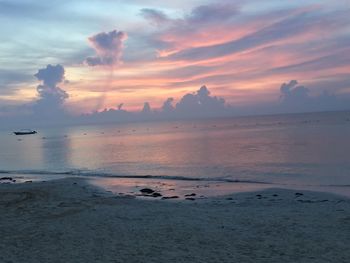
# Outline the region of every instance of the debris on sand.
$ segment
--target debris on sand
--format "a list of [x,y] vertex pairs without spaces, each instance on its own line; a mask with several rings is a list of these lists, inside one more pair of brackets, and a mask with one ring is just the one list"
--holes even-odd
[[149,188],[144,188],[139,191],[143,194],[151,194],[155,192],[155,191]]

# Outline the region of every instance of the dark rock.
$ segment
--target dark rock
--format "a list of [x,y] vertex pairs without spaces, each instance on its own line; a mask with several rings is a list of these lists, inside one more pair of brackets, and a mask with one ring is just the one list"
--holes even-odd
[[149,188],[144,188],[139,191],[143,194],[151,194],[155,192],[155,191]]
[[185,197],[189,197],[196,196],[196,194],[194,193],[190,193],[192,194],[186,194]]
[[150,196],[155,197],[161,197],[162,195],[162,194],[155,192]]
[[260,194],[257,194],[256,197],[259,199],[265,198]]
[[277,194],[273,194],[274,198],[275,197],[279,196]]
[[197,200],[194,198],[191,198],[189,197],[184,199],[192,201]]
[[227,200],[233,200],[233,198],[231,197],[227,198],[225,199]]
[[26,181],[24,182],[26,183],[32,183],[32,181],[30,180]]
[[13,181],[13,178],[11,177],[3,177],[1,178],[0,179],[1,180],[6,180]]
[[300,193],[298,192],[294,194],[297,196],[302,196],[303,194],[304,193]]

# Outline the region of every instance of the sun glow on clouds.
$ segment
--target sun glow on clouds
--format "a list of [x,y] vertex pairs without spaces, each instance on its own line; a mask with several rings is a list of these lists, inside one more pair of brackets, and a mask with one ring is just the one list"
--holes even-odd
[[[341,1],[330,6],[327,1],[312,1],[308,4],[299,2],[261,1],[241,1],[238,5],[226,0],[212,1],[182,1],[183,6],[165,1],[159,6],[152,1],[128,1],[105,2],[101,5],[96,0],[83,7],[83,2],[79,0],[70,4],[75,13],[77,22],[80,18],[88,23],[69,27],[69,22],[62,21],[55,32],[61,32],[62,36],[59,42],[73,44],[76,49],[76,54],[72,54],[72,48],[56,48],[54,53],[45,50],[42,55],[48,63],[64,65],[69,83],[61,85],[70,96],[64,103],[71,111],[84,112],[114,108],[120,103],[124,103],[127,109],[139,109],[145,101],[150,102],[152,107],[160,107],[166,98],[172,97],[176,100],[182,97],[184,93],[195,92],[201,85],[207,85],[214,94],[225,97],[228,103],[235,105],[249,105],[267,103],[278,99],[280,85],[292,79],[296,79],[313,87],[309,94],[317,94],[326,87],[316,86],[323,80],[327,80],[329,91],[335,93],[350,94],[350,77],[346,76],[350,68],[350,28],[349,7]],[[34,82],[22,82],[11,95],[0,95],[0,99],[6,99],[27,101],[35,97]],[[57,21],[50,19],[49,12],[56,13],[51,9],[47,9],[46,24],[57,25]],[[61,16],[73,14],[56,2]],[[32,61],[16,60],[21,69]],[[11,48],[19,54],[25,54],[20,45]],[[40,45],[40,39],[31,40],[31,46]],[[39,49],[33,49],[37,56],[41,56]],[[36,23],[38,31],[42,27],[42,23]],[[20,19],[18,15],[13,12],[13,19]],[[86,35],[84,42],[77,36]],[[32,65],[26,73],[32,75]],[[114,17],[111,10],[117,10]],[[53,54],[48,60],[47,53]],[[7,85],[8,90],[15,85]],[[49,47],[48,40],[43,41]],[[64,52],[69,49],[69,54]]]

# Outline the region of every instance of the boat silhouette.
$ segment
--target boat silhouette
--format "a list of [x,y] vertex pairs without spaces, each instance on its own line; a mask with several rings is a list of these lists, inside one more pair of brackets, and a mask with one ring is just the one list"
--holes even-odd
[[24,130],[16,131],[13,133],[16,135],[27,135],[36,134],[37,132],[38,131],[27,129],[22,129]]

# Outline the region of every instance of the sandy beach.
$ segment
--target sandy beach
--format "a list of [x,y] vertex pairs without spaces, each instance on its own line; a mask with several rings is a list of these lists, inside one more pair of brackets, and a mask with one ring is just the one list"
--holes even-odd
[[132,196],[117,196],[89,184],[83,179],[72,178],[52,181],[17,184],[0,184],[0,262],[234,262],[350,262],[350,200],[345,197],[323,193],[278,189],[270,189],[258,192],[242,193],[228,196],[198,200],[153,200],[141,200]]

